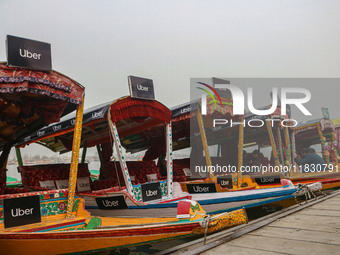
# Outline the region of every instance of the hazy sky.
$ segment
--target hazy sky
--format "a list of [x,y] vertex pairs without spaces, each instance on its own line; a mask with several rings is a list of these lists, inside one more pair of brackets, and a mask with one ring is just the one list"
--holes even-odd
[[[7,34],[48,42],[52,44],[52,61],[53,69],[61,72],[76,80],[86,87],[86,108],[128,94],[127,75],[134,75],[154,79],[156,98],[169,107],[189,100],[189,86],[191,77],[233,77],[237,78],[254,77],[340,77],[340,2],[335,0],[274,1],[239,0],[231,1],[221,0],[199,1],[172,0],[164,1],[146,1],[80,0],[76,1],[48,0],[33,1],[23,0],[0,0],[0,60],[6,61],[5,46],[5,38]],[[339,88],[334,88],[330,95],[339,94]]]

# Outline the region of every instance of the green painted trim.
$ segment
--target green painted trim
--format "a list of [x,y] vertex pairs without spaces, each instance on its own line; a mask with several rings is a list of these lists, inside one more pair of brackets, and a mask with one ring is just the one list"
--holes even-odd
[[23,166],[23,162],[21,153],[20,148],[16,147],[15,148],[16,154],[18,162],[18,163],[19,166]]

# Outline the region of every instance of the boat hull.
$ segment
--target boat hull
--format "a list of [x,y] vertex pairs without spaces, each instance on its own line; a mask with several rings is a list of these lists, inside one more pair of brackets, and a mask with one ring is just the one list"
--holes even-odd
[[[147,243],[197,235],[203,235],[205,228],[202,226],[204,219],[194,220],[177,220],[174,222],[163,222],[147,224],[128,225],[122,226],[118,225],[114,226],[107,226],[103,225],[96,229],[76,231],[46,232],[27,232],[0,232],[0,245],[2,254],[55,254],[84,253],[123,247]],[[212,233],[226,228],[246,223],[247,217],[245,210],[241,209],[227,214],[214,215],[208,223],[208,233]]]
[[[226,192],[203,194],[192,194],[192,200],[197,201],[208,214],[212,214],[226,212],[242,208],[249,208],[261,205],[294,197],[293,194],[296,190],[296,188],[273,188],[271,189],[264,189],[233,192],[226,193]],[[86,208],[92,215],[99,216],[122,217],[160,217],[158,216],[167,217],[173,217],[177,212],[177,200],[170,203],[158,203],[143,205],[139,205],[129,206],[128,209],[117,209],[107,210],[99,209],[92,197],[85,197]]]

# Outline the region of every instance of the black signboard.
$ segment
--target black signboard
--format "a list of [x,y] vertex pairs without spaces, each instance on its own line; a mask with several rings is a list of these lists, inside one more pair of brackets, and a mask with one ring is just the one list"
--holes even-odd
[[191,112],[191,106],[192,105],[189,104],[185,105],[172,109],[172,118],[174,118]]
[[96,198],[96,202],[99,208],[102,209],[110,210],[115,209],[127,209],[128,207],[126,203],[123,195],[119,195],[121,196],[104,197],[100,197]]
[[196,184],[187,184],[187,188],[189,193],[191,194],[196,193],[217,193],[215,183],[201,183],[203,184],[198,183]]
[[197,110],[198,103],[197,99],[196,101],[194,101],[184,104],[171,108],[172,114],[172,118],[173,118],[187,114],[191,112],[193,112]]
[[156,182],[158,183],[153,183],[143,184],[141,185],[142,197],[143,201],[145,202],[153,200],[161,199],[162,197],[160,183]]
[[16,198],[9,199],[5,199],[3,203],[4,221],[5,228],[8,228],[18,226],[35,223],[41,222],[40,205],[39,195],[35,196],[31,196]]
[[155,100],[154,90],[153,81],[150,79],[143,78],[132,76],[128,76],[130,94],[132,98],[144,99],[151,100]]
[[51,45],[48,43],[41,42],[27,39],[9,35],[7,35],[7,61],[8,65],[13,66],[24,67],[29,69],[45,71],[52,71],[51,50]]
[[220,188],[225,188],[232,189],[233,187],[232,176],[230,175],[225,175],[223,176],[218,176],[217,179],[217,183],[222,187]]
[[255,181],[258,185],[275,184],[279,184],[281,183],[280,176],[281,175],[265,175],[261,176],[255,177]]

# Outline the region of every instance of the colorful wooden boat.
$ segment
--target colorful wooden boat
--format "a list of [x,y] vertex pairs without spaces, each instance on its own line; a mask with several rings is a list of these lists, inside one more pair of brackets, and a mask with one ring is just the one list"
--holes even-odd
[[[244,191],[227,192],[203,194],[192,194],[191,199],[197,199],[207,213],[212,214],[226,212],[241,208],[250,208],[274,202],[282,201],[293,198],[297,188],[295,187],[288,187],[286,188],[280,188],[264,189]],[[168,203],[157,202],[145,204],[138,204],[140,205],[132,204],[127,206],[127,209],[122,209],[118,208],[110,210],[104,210],[99,208],[94,196],[92,194],[91,196],[85,197],[87,206],[86,207],[89,212],[93,215],[102,216],[109,216],[120,217],[124,216],[135,217],[157,217],[157,215],[161,215],[165,217],[168,217],[172,215],[176,212],[176,208],[179,201],[167,202]],[[98,195],[101,201],[111,201],[115,199],[115,195],[108,195]]]
[[[124,97],[111,102],[97,106],[85,111],[83,125],[82,144],[87,147],[96,146],[101,158],[101,168],[99,180],[89,181],[88,165],[84,164],[84,176],[81,168],[78,177],[87,178],[87,183],[91,182],[88,190],[79,191],[85,199],[92,196],[97,198],[99,193],[116,197],[124,196],[127,204],[131,203],[138,206],[156,202],[164,204],[189,198],[189,194],[181,192],[173,194],[171,132],[171,110],[155,100],[149,101],[128,97]],[[29,135],[27,139],[23,139],[21,146],[34,142],[43,143],[55,151],[64,151],[68,149],[66,143],[61,141],[69,140],[68,137],[72,135],[74,116],[70,115],[61,122],[48,126]],[[39,174],[31,173],[40,171],[46,175],[44,180],[40,177],[39,181],[55,181],[64,178],[57,174],[54,165],[39,166],[21,167],[23,183],[25,187],[39,185],[34,177]],[[147,154],[142,161],[127,161],[122,151],[123,146],[128,153],[148,149]],[[166,174],[161,175],[160,167],[156,165],[154,160],[161,156],[167,158],[167,165],[162,167]],[[110,161],[115,146],[119,161]],[[68,166],[59,165],[59,170]],[[38,136],[42,131],[46,136]],[[148,196],[156,191],[156,195]],[[83,163],[86,157],[83,155]],[[163,145],[161,149],[158,144]],[[92,193],[87,192],[89,189]]]
[[[82,143],[88,147],[96,145],[102,161],[100,176],[99,180],[91,183],[91,192],[80,192],[80,196],[85,199],[86,208],[91,210],[94,215],[119,216],[125,215],[151,217],[158,215],[173,215],[178,201],[191,197],[199,200],[208,214],[217,211],[228,210],[236,206],[257,204],[259,200],[264,201],[268,198],[282,198],[295,192],[296,187],[282,187],[260,191],[248,192],[256,187],[251,186],[234,190],[231,194],[220,194],[212,200],[207,196],[202,196],[202,200],[198,194],[193,195],[183,191],[179,183],[172,181],[171,138],[171,124],[166,124],[167,129],[160,123],[170,121],[171,111],[157,101],[146,101],[126,97],[85,110],[83,126]],[[66,140],[72,135],[67,132],[72,131],[73,116],[68,116],[63,121],[44,128],[29,136],[32,140],[26,139],[26,143],[39,142],[56,151],[66,151],[65,143],[59,142]],[[106,143],[111,140],[115,142],[116,148],[122,146],[128,151],[139,151],[148,148],[143,161],[129,161],[119,152],[118,157],[119,161],[110,161],[113,150],[113,142]],[[149,200],[142,191],[143,188],[149,185],[159,185],[161,196]],[[162,168],[167,170],[166,174],[160,175],[159,171],[153,160],[159,156],[168,158]],[[148,174],[155,175],[157,179],[150,183],[146,178]],[[49,165],[40,170],[46,173],[53,167]],[[38,132],[45,132],[45,136],[38,136]],[[142,172],[150,169],[156,172]],[[104,209],[114,209],[109,213]],[[80,175],[88,178],[88,169],[86,175]],[[108,130],[111,126],[111,136]],[[164,130],[167,130],[167,135],[164,135]],[[171,183],[170,192],[168,184]],[[164,150],[167,143],[168,149]],[[119,114],[115,111],[119,108]],[[116,123],[116,129],[112,124]],[[99,186],[103,183],[107,186]],[[252,204],[249,200],[254,200]],[[131,176],[135,177],[133,181]]]
[[[1,107],[3,108],[2,119],[6,117],[10,120],[1,124],[9,124],[1,129],[0,149],[3,151],[0,157],[1,167],[0,183],[1,188],[0,201],[0,241],[1,253],[8,254],[47,254],[85,252],[91,250],[97,250],[167,239],[208,233],[246,222],[247,218],[244,209],[232,213],[215,215],[208,218],[198,203],[191,201],[180,201],[184,208],[179,207],[178,218],[152,218],[148,219],[118,218],[93,218],[84,208],[84,199],[75,196],[77,179],[80,138],[82,126],[84,89],[77,83],[67,77],[55,72],[46,73],[11,67],[1,64],[0,69],[1,89],[0,97]],[[6,193],[6,163],[10,149],[19,139],[25,140],[28,132],[37,129],[47,122],[58,121],[60,116],[77,107],[76,117],[73,121],[74,128],[71,165],[68,171],[69,177],[68,189],[32,192],[33,186],[30,190],[22,189],[15,189],[13,193]],[[34,109],[41,109],[37,112],[33,112],[25,119],[20,119],[23,115],[19,113],[34,105]],[[11,122],[15,117],[20,118],[16,125]],[[24,185],[26,180],[22,180]]]
[[[298,185],[298,183],[307,184],[314,182],[321,182],[323,185],[323,189],[335,188],[340,186],[340,173],[338,170],[338,158],[336,136],[334,126],[330,120],[320,119],[306,123],[302,123],[295,128],[289,128],[278,125],[250,128],[251,127],[242,128],[242,125],[231,127],[223,127],[217,128],[205,127],[204,120],[208,118],[200,115],[199,108],[199,100],[195,101],[172,108],[173,116],[173,143],[174,151],[184,149],[190,147],[190,140],[193,139],[190,135],[190,119],[197,116],[197,122],[199,126],[199,133],[203,146],[212,145],[214,139],[228,139],[229,144],[235,144],[235,151],[238,147],[238,155],[235,154],[231,161],[224,160],[224,164],[232,162],[239,158],[238,170],[244,163],[242,149],[248,146],[257,146],[258,151],[261,152],[261,148],[271,148],[272,152],[272,156],[270,160],[261,154],[261,164],[279,167],[285,167],[290,171],[284,172],[250,173],[240,174],[239,171],[225,174],[210,174],[204,178],[194,175],[188,159],[174,159],[174,178],[183,178],[181,183],[183,191],[188,191],[188,185],[198,184],[206,184],[211,185],[216,192],[226,192],[247,189],[275,188],[282,187],[279,179],[290,179],[294,185]],[[331,162],[331,168],[321,172],[307,173],[301,173],[294,160],[296,156],[296,148],[301,149],[317,143],[321,144],[325,162]],[[244,118],[245,122],[255,119],[259,119],[265,121],[269,119],[281,120],[288,119],[288,116],[281,116],[280,107],[274,113],[268,116],[257,116],[250,114],[246,114]],[[232,112],[232,103],[223,105],[224,107],[216,108],[213,100],[208,99],[207,105],[208,109],[208,114],[213,115],[215,111],[230,113]],[[211,158],[207,149],[206,152],[206,164],[217,165],[221,160],[215,157]],[[191,169],[190,176],[186,176],[187,172],[182,169]],[[226,179],[230,186],[220,184]],[[260,181],[261,179],[272,180],[269,182]],[[226,118],[233,119],[231,115]],[[326,154],[330,159],[325,158]]]
[[[282,165],[289,165],[292,159],[290,149],[291,145],[289,135],[293,131],[289,128],[284,128],[277,124],[282,120],[289,118],[281,115],[279,106],[272,115],[258,116],[249,113],[236,119],[232,114],[233,103],[231,99],[222,99],[222,106],[216,107],[214,100],[209,97],[207,99],[207,116],[200,115],[200,107],[201,101],[197,100],[184,104],[172,108],[173,117],[172,121],[173,125],[173,145],[174,151],[180,151],[187,148],[196,149],[196,154],[202,154],[198,150],[198,144],[201,139],[201,146],[199,149],[204,150],[205,157],[192,162],[191,158],[174,159],[174,179],[181,179],[181,184],[183,191],[189,191],[193,189],[188,186],[203,184],[211,185],[214,192],[223,192],[282,187],[281,180],[287,178],[284,172],[278,171],[272,172],[269,168],[266,173],[261,172],[265,167],[272,166],[272,168]],[[244,150],[249,147],[256,148],[259,152],[259,158],[262,168],[255,171],[250,168],[252,167],[244,158]],[[255,119],[263,122],[263,126],[257,127],[244,126],[239,124],[211,127],[212,118],[222,120],[226,119],[230,122],[243,122],[248,123]],[[214,171],[206,171],[206,175],[202,174],[198,175],[195,171],[196,165],[206,165],[208,170],[210,166]],[[272,151],[272,159],[267,158],[261,153],[261,149],[268,149],[269,147]],[[217,146],[217,155],[211,158],[208,146]],[[278,135],[274,138],[274,130]],[[224,166],[228,166],[225,170],[221,170]],[[280,136],[283,135],[285,144]],[[268,123],[271,119],[274,124]],[[284,147],[290,148],[286,151]],[[221,166],[218,172],[218,166]]]
[[47,199],[42,201],[42,214],[45,209],[48,211],[43,215],[41,222],[17,227],[13,227],[4,229],[4,224],[0,222],[0,245],[2,254],[64,254],[106,250],[134,245],[167,240],[175,238],[181,238],[212,233],[224,229],[238,225],[247,223],[247,216],[244,209],[240,209],[229,213],[225,213],[208,216],[199,204],[193,201],[186,200],[179,203],[177,211],[177,217],[132,218],[132,217],[111,218],[105,217],[91,217],[84,209],[84,201],[80,198],[76,198],[74,208],[72,213],[73,217],[70,220],[65,218],[66,213],[65,206],[62,207],[59,205],[67,203],[67,190],[62,190],[58,191],[50,191],[42,192],[32,195],[38,195],[42,197],[58,196],[58,207],[50,206],[57,202]]

